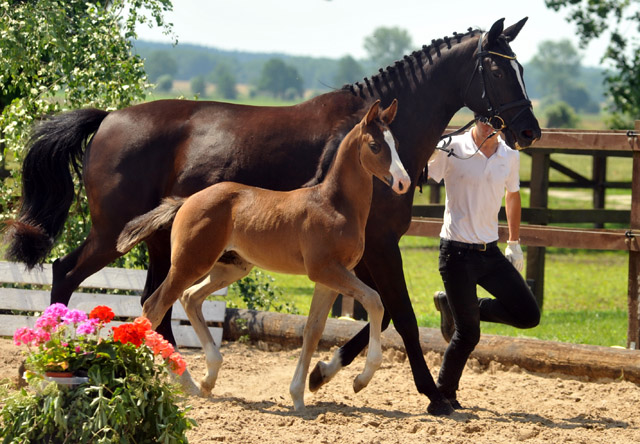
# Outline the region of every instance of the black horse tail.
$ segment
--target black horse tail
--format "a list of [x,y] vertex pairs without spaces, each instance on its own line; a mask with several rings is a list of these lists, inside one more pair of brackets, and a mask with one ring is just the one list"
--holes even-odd
[[117,245],[117,250],[121,253],[126,253],[138,243],[160,229],[166,229],[170,227],[178,211],[183,205],[185,198],[169,197],[164,199],[160,205],[152,210],[135,218],[126,224],[118,238]]
[[6,235],[5,239],[9,244],[5,255],[10,261],[23,262],[30,269],[43,262],[50,252],[56,239],[61,233],[75,194],[71,168],[81,177],[81,167],[85,148],[88,138],[96,131],[109,112],[91,108],[76,110],[46,119],[34,128],[28,143],[28,151],[22,164],[22,197],[17,220],[7,221]]

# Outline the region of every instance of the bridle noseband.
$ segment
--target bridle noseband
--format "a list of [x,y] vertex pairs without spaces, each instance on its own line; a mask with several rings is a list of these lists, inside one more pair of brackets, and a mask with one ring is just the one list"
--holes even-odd
[[[485,78],[486,73],[482,62],[484,57],[496,56],[505,58],[509,60],[516,60],[516,55],[511,56],[494,51],[482,50],[482,44],[486,33],[483,33],[478,42],[476,57],[476,63],[470,78],[465,89],[463,97],[467,97],[468,91],[477,73],[479,73],[480,84],[482,92],[481,97],[485,102],[488,116],[483,116],[479,119],[491,125],[494,129],[493,133],[486,138],[485,141],[505,129],[519,118],[527,109],[531,108],[532,104],[528,98],[514,101],[495,107],[487,93],[487,82]],[[449,156],[459,157],[451,150],[447,148],[451,142],[451,137],[462,133],[474,123],[477,119],[473,119],[461,128],[449,134],[441,136],[440,140],[447,139],[442,146],[438,146],[435,148],[447,152]],[[508,110],[522,106],[522,109],[507,123],[501,114]],[[467,106],[465,99],[465,106]]]

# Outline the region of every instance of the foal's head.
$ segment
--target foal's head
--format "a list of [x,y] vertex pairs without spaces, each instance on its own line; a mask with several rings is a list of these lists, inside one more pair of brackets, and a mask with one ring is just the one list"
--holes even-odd
[[358,125],[353,129],[360,133],[355,135],[359,139],[360,162],[365,169],[388,185],[398,194],[405,194],[409,189],[411,181],[397,153],[397,141],[388,127],[395,117],[397,110],[397,102],[395,98],[390,106],[384,110],[380,110],[380,100],[376,101],[371,107]]

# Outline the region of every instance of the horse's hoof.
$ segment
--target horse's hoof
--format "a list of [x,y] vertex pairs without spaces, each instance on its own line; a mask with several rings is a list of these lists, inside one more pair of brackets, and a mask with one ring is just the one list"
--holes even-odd
[[434,401],[430,402],[429,406],[427,408],[427,412],[432,415],[437,416],[448,416],[454,412],[453,408],[448,400],[443,398],[442,400]]
[[359,375],[354,379],[353,386],[354,392],[357,393],[359,392],[368,385],[368,382],[363,382],[362,379],[363,379],[361,375]]
[[294,410],[298,412],[303,411],[305,408],[304,400],[303,399],[301,400],[295,400],[293,401],[294,405]]
[[210,384],[202,382],[200,385],[199,391],[198,395],[201,397],[206,398],[211,396],[211,393],[213,388],[215,384]]
[[309,376],[309,389],[311,392],[315,392],[321,388],[325,383],[325,378],[324,374],[323,369],[326,365],[323,361],[318,362]]

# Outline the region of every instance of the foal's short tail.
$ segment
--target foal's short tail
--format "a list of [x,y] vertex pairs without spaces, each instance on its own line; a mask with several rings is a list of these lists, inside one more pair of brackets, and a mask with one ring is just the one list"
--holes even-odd
[[126,253],[137,244],[158,230],[168,228],[171,226],[176,214],[183,204],[186,198],[169,197],[164,199],[160,205],[152,210],[135,218],[126,224],[118,238],[117,245],[117,250],[122,253]]
[[25,263],[29,269],[44,261],[51,250],[56,239],[62,230],[75,194],[71,168],[80,177],[85,145],[90,135],[97,131],[108,112],[96,109],[81,109],[57,115],[42,122],[34,130],[28,143],[28,151],[22,164],[22,198],[17,220],[8,221],[4,240],[9,244],[5,255],[9,260]]

